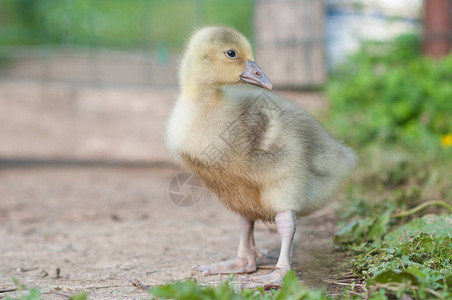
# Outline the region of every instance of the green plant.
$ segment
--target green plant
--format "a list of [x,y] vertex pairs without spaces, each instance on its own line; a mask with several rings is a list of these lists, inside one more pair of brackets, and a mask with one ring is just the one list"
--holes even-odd
[[433,297],[442,298],[452,297],[452,215],[438,216],[428,215],[421,218],[415,218],[410,223],[400,226],[395,226],[392,231],[381,231],[363,240],[362,231],[371,231],[373,226],[388,227],[389,221],[388,217],[376,218],[371,223],[365,218],[366,222],[356,223],[365,229],[358,230],[353,226],[344,226],[336,235],[336,241],[343,246],[354,251],[355,255],[352,261],[354,269],[357,275],[366,277],[369,290],[373,291],[383,288],[396,294],[401,292],[410,294],[422,299],[428,299]]
[[285,276],[283,280],[282,288],[279,290],[264,291],[263,289],[251,290],[241,290],[237,287],[235,287],[232,281],[232,276],[226,281],[217,286],[200,286],[195,281],[191,280],[169,284],[152,288],[150,292],[153,296],[166,299],[186,300],[231,299],[241,300],[242,299],[270,299],[281,300],[285,299],[314,300],[323,300],[329,299],[324,292],[316,290],[311,290],[300,284],[298,279],[294,271],[290,271]]
[[[7,296],[6,295],[5,300],[41,300],[42,298],[42,294],[40,290],[36,288],[28,288],[23,284],[22,284],[18,278],[12,278],[12,279],[17,287],[17,289],[20,293],[20,297],[11,297]],[[68,299],[71,300],[87,300],[89,296],[85,293],[81,293],[73,296]]]
[[369,145],[373,143],[396,143],[412,147],[435,154],[446,144],[441,145],[441,138],[452,133],[452,84],[452,54],[439,62],[420,56],[419,45],[419,37],[415,35],[403,35],[390,42],[365,42],[362,48],[334,72],[329,81],[326,90],[328,97],[331,101],[331,115],[329,119],[331,126],[350,143],[360,147]]
[[419,37],[415,35],[404,35],[391,42],[367,42],[336,71],[325,89],[332,104],[328,121],[336,133],[360,150],[361,162],[352,183],[348,187],[348,195],[338,212],[339,224],[335,239],[340,250],[346,252],[351,259],[345,264],[355,275],[366,280],[368,299],[382,299],[401,298],[405,295],[417,299],[450,299],[452,295],[452,206],[450,200],[452,196],[450,180],[452,135],[452,84],[452,54],[439,62],[421,56],[419,49]]

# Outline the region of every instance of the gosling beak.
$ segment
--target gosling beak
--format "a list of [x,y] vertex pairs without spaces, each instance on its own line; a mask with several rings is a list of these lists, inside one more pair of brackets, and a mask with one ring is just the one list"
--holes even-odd
[[255,62],[251,61],[247,61],[245,70],[241,75],[240,77],[240,81],[246,83],[250,84],[270,90],[272,89],[272,84],[271,82],[265,74]]

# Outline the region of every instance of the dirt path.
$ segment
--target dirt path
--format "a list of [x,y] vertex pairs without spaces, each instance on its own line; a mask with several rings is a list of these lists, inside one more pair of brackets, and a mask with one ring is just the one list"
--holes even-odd
[[[92,299],[146,299],[146,292],[133,286],[130,282],[137,280],[146,285],[156,285],[193,276],[201,283],[219,282],[226,277],[214,276],[205,277],[190,272],[190,266],[194,264],[225,259],[235,254],[238,238],[237,218],[225,209],[212,197],[205,193],[199,203],[190,208],[181,208],[171,202],[167,194],[167,187],[171,178],[181,171],[177,169],[96,168],[52,169],[30,169],[26,168],[0,171],[0,213],[0,275],[0,288],[13,288],[12,277],[17,277],[27,286],[40,288],[46,294],[45,299],[63,299],[57,293],[69,295],[86,290]],[[336,264],[332,251],[331,237],[334,227],[330,210],[325,210],[316,216],[312,216],[300,221],[297,228],[295,254],[295,267],[305,283],[311,286],[326,286],[322,280],[332,277],[331,269]],[[270,257],[260,261],[260,265],[275,264],[278,252],[279,237],[261,224],[256,228],[256,239],[258,247],[267,252]],[[270,270],[259,270],[264,273]],[[61,270],[57,277],[57,269]]]
[[[210,195],[205,192],[199,203],[189,208],[177,207],[168,197],[168,186],[171,179],[182,171],[170,164],[163,144],[163,128],[176,92],[172,90],[138,90],[73,89],[60,86],[0,83],[0,117],[2,121],[0,151],[0,289],[14,288],[13,277],[19,278],[26,286],[41,288],[45,299],[62,299],[82,291],[88,292],[91,299],[148,299],[147,292],[132,285],[134,279],[146,285],[156,285],[194,276],[201,283],[216,283],[227,277],[214,276],[204,277],[189,270],[191,266],[198,263],[213,262],[235,256],[239,228],[236,216],[226,210]],[[333,210],[328,208],[312,216],[300,220],[297,228],[294,258],[296,271],[309,286],[325,287],[325,280],[331,279],[338,264],[331,239],[334,229]],[[259,261],[259,265],[272,265],[276,263],[279,249],[279,236],[259,223],[256,229],[256,245],[269,256]],[[325,106],[318,94],[285,93],[287,97],[297,100],[310,110]],[[0,297],[16,293],[0,293]]]

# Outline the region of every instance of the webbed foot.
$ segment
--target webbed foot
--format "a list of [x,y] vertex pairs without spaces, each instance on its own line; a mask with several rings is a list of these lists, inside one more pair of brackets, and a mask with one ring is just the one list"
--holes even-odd
[[288,270],[278,269],[276,269],[271,273],[263,275],[248,277],[244,283],[240,285],[242,289],[243,288],[250,289],[254,289],[258,287],[261,287],[265,289],[275,288],[279,288],[281,286],[282,282],[284,276]]
[[257,271],[255,259],[251,258],[248,259],[236,257],[236,258],[229,260],[217,263],[208,264],[202,265],[196,265],[191,268],[195,270],[200,271],[205,275],[223,274],[238,273],[251,273]]

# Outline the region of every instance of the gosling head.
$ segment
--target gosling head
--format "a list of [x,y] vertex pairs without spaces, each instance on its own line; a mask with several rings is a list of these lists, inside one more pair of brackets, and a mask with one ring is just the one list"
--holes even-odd
[[229,27],[205,27],[195,32],[188,44],[182,61],[180,77],[182,88],[190,90],[202,87],[211,87],[215,88],[225,85],[236,84],[240,82],[250,84],[270,90],[272,89],[272,84],[268,78],[255,62],[253,56],[250,44],[246,38],[238,31]]

